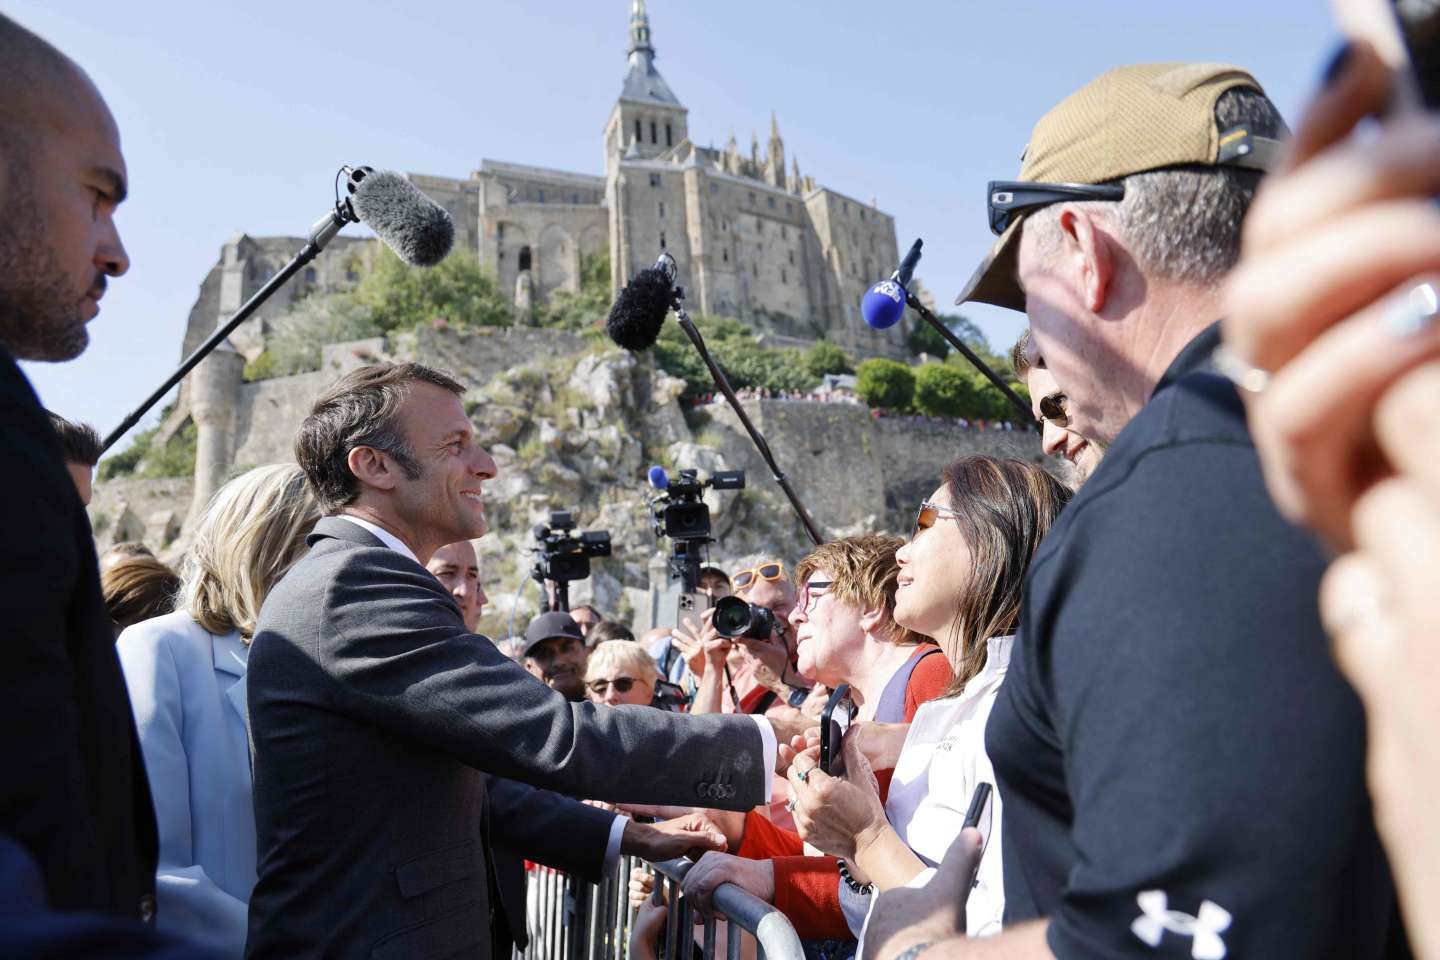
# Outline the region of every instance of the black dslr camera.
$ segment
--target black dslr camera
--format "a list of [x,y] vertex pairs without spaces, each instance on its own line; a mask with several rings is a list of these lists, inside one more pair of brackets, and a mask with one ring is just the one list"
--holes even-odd
[[532,577],[543,584],[547,581],[555,583],[556,609],[568,611],[568,582],[585,579],[590,576],[590,558],[611,556],[610,532],[606,531],[594,531],[574,532],[575,523],[572,514],[565,510],[551,510],[548,524],[534,527],[534,536],[539,545],[540,555],[532,572]]
[[750,638],[768,642],[777,626],[777,621],[772,609],[750,603],[739,597],[729,596],[717,600],[712,623],[720,635],[729,638]]

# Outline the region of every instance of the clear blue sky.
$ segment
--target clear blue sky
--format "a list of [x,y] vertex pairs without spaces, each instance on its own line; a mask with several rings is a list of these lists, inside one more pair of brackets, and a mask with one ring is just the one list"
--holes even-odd
[[[412,0],[406,3],[352,0],[342,3],[209,0],[193,3],[9,0],[6,12],[54,43],[90,71],[119,119],[132,193],[118,220],[134,266],[111,286],[84,357],[65,365],[25,365],[46,405],[107,432],[175,367],[187,312],[221,245],[239,229],[258,235],[302,233],[329,206],[334,172],[344,162],[463,178],[485,157],[601,174],[601,129],[624,78],[629,0]],[[919,275],[942,304],[949,304],[990,244],[982,197],[986,180],[1013,176],[1033,122],[1056,101],[1110,66],[1157,60],[1227,60],[1252,69],[1289,119],[1307,96],[1336,34],[1322,0],[1213,0],[1209,2],[980,0],[767,0],[651,0],[649,10],[660,70],[690,112],[690,134],[700,145],[723,144],[732,128],[746,148],[752,129],[764,138],[774,109],[788,150],[816,180],[893,213],[902,250],[918,235],[927,241]],[[998,348],[1008,346],[1023,328],[1023,316],[999,309],[966,308]]]

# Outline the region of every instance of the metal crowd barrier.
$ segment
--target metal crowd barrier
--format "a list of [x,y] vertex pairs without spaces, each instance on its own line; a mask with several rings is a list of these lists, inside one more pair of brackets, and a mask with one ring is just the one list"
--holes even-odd
[[[516,950],[516,960],[629,960],[629,942],[635,915],[628,903],[628,886],[631,869],[646,862],[623,856],[615,874],[594,885],[542,866],[528,875],[527,927],[529,944],[524,951]],[[805,960],[802,945],[791,923],[778,909],[732,884],[723,884],[714,892],[713,903],[729,924],[724,932],[726,960],[742,960],[751,952],[742,946],[741,929],[756,938],[756,960]],[[695,951],[693,919],[689,905],[681,894],[680,883],[694,863],[684,859],[648,864],[656,874],[656,891],[666,893],[666,918],[656,951],[658,960],[691,960]],[[702,960],[717,960],[717,921],[711,919],[702,926]]]

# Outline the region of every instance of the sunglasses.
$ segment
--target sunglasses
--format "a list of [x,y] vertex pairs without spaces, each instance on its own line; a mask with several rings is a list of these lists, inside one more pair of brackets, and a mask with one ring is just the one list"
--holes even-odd
[[987,185],[987,205],[990,228],[995,235],[1002,235],[1019,216],[1042,207],[1065,201],[1082,200],[1120,201],[1124,196],[1124,186],[1117,184],[1101,184],[1049,183],[1018,181],[990,181]]
[[618,693],[623,694],[628,693],[634,685],[641,682],[635,678],[627,677],[617,677],[612,680],[602,679],[594,681],[588,684],[589,689],[598,696],[604,696],[612,682]]
[[731,581],[735,590],[742,590],[748,588],[758,579],[772,582],[781,579],[783,575],[783,564],[776,562],[759,565],[754,568],[743,570],[732,576]]
[[915,527],[911,537],[912,542],[921,531],[931,528],[939,518],[957,518],[960,514],[955,510],[923,500],[916,515]]
[[1046,396],[1041,399],[1038,406],[1041,414],[1037,421],[1042,428],[1046,422],[1062,428],[1067,427],[1071,420],[1065,406],[1067,399],[1066,394],[1057,392]]

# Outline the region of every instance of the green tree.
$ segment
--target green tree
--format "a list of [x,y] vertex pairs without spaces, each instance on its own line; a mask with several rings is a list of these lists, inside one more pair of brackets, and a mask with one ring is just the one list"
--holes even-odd
[[[819,379],[806,369],[801,351],[793,348],[772,348],[759,344],[751,327],[733,318],[692,316],[715,360],[735,389],[756,388],[766,390],[809,390],[818,384]],[[682,396],[692,399],[717,390],[708,370],[678,323],[667,320],[653,349],[657,364],[668,373],[686,381],[686,388]]]
[[914,374],[914,407],[927,416],[948,418],[977,417],[988,405],[974,380],[963,371],[951,365],[940,363],[923,364]]
[[907,365],[886,358],[874,358],[862,362],[857,369],[857,393],[871,408],[896,409],[908,409],[913,401],[915,389],[915,375]]
[[849,357],[839,346],[824,340],[819,340],[805,351],[802,361],[807,372],[817,381],[827,374],[844,374],[853,373],[854,367]]
[[943,359],[949,355],[952,349],[948,341],[926,321],[920,320],[913,324],[907,336],[906,345],[910,352],[917,357],[923,354]]
[[551,295],[548,302],[538,310],[538,322],[540,326],[581,331],[599,326],[608,314],[613,300],[610,256],[608,248],[589,254],[582,254],[580,292],[558,291]]
[[453,253],[437,266],[429,269],[418,269],[407,266],[385,247],[375,257],[372,269],[362,278],[352,295],[354,302],[368,313],[380,332],[387,333],[440,319],[461,327],[508,326],[513,322],[511,307],[501,294],[493,277],[483,271],[474,255],[462,251]]

